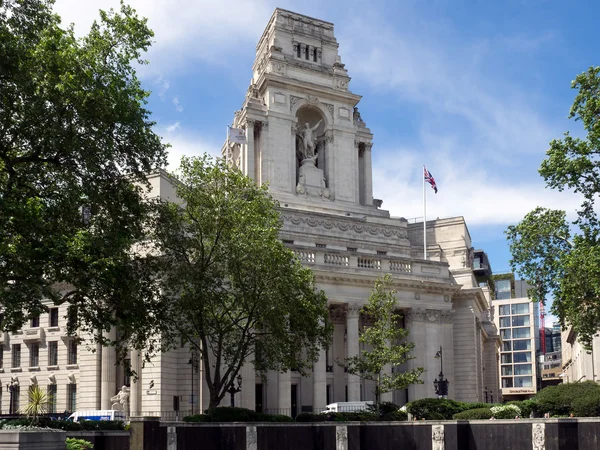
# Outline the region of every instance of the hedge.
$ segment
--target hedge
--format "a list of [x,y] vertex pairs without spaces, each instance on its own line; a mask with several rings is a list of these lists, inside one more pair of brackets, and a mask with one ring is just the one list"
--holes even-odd
[[534,398],[535,404],[535,413],[541,416],[545,413],[550,413],[551,416],[567,416],[571,413],[581,416],[585,416],[598,415],[600,412],[588,405],[586,399],[598,398],[600,394],[600,385],[591,381],[584,381],[586,382],[566,383],[548,387],[538,392]]
[[[79,422],[75,422],[63,420],[53,420],[48,417],[40,417],[38,420],[37,426],[46,428],[59,429],[67,431],[112,430],[124,430],[125,424],[121,421],[104,421],[82,420]],[[0,421],[0,429],[6,425],[15,426],[30,426],[32,422],[30,419],[23,418],[21,419],[12,419]]]
[[219,407],[204,414],[193,415],[184,417],[183,420],[187,422],[294,422],[291,417],[284,415],[272,415],[260,413],[248,409],[236,407]]
[[489,407],[485,407],[483,408],[478,408],[466,410],[462,412],[458,413],[453,416],[453,419],[458,420],[483,420],[492,418],[492,413]]

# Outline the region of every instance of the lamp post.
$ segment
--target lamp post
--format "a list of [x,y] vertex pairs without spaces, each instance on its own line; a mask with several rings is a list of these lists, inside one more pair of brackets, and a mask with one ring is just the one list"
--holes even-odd
[[226,390],[230,395],[230,401],[231,407],[235,407],[234,400],[234,395],[239,392],[241,391],[242,382],[242,378],[240,374],[239,373],[236,379],[237,381],[237,387],[235,386],[234,385],[233,379],[230,384]]
[[440,350],[436,353],[435,358],[440,360],[440,373],[437,379],[435,379],[433,383],[435,388],[435,391],[439,398],[447,398],[448,394],[448,388],[449,384],[448,380],[444,378],[443,369],[443,350],[441,345]]
[[191,395],[190,402],[191,402],[192,416],[194,413],[194,406],[195,402],[194,393],[194,375],[196,359],[195,357],[195,353],[192,353],[191,357],[188,362],[189,365],[190,363],[191,369]]
[[16,383],[11,379],[11,383],[6,385],[7,390],[10,394],[9,413],[11,415],[15,413],[14,408],[15,404],[14,403],[14,395],[18,388],[18,383]]
[[488,393],[487,386],[486,386],[484,391],[485,399],[485,403],[488,403]]

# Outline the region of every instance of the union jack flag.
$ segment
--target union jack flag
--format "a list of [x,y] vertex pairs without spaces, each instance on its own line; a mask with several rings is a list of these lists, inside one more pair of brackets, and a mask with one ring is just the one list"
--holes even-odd
[[429,183],[436,194],[437,194],[438,190],[436,183],[431,173],[427,170],[425,166],[424,167],[424,177],[425,181]]

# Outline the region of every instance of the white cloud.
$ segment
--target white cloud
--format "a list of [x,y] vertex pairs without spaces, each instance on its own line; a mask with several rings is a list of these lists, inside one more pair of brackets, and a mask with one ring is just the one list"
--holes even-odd
[[168,126],[164,131],[157,130],[158,134],[163,136],[165,142],[170,144],[171,148],[168,149],[167,165],[167,170],[174,171],[179,165],[182,156],[192,157],[193,156],[201,156],[207,153],[216,157],[220,155],[221,144],[207,140],[206,138],[192,133],[182,131],[179,122],[175,122],[176,127]]
[[180,129],[180,122],[175,122],[175,123],[168,125],[166,128],[167,133],[170,134]]
[[184,108],[182,107],[178,98],[178,96],[175,96],[172,101],[172,102],[175,106],[176,111],[179,112],[183,112]]

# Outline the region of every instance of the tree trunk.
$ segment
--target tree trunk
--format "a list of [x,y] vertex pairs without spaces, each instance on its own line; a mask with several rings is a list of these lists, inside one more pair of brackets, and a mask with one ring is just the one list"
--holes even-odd
[[219,392],[218,391],[215,386],[211,385],[208,386],[209,389],[210,397],[208,410],[211,411],[218,407],[220,403],[220,399],[218,397]]

